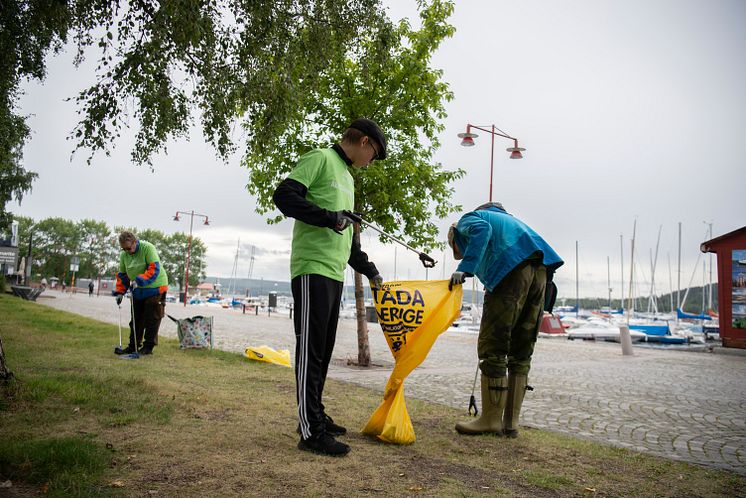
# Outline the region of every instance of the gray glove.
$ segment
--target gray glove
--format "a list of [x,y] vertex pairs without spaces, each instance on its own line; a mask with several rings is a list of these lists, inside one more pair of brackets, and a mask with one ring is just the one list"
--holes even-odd
[[335,225],[332,229],[336,232],[340,234],[349,226],[356,221],[356,220],[349,215],[346,211],[338,211],[334,213],[336,217]]
[[136,280],[137,279],[134,279],[130,281],[130,289],[134,291],[139,285],[138,284]]
[[460,285],[464,283],[467,276],[473,276],[462,271],[455,271],[452,275],[449,282],[449,291],[456,285]]
[[115,300],[118,306],[120,306],[123,299],[123,294],[115,294]]
[[369,280],[370,285],[372,289],[379,290],[380,290],[384,281],[381,275],[377,274]]

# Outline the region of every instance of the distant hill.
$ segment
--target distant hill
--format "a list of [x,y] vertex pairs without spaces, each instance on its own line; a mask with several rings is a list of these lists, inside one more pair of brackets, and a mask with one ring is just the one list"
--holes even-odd
[[[690,288],[683,310],[690,313],[699,313],[706,310],[708,302],[708,286],[702,287],[694,287]],[[597,309],[608,306],[608,297],[597,297],[595,298],[580,298],[580,307],[584,309]],[[659,311],[667,312],[671,311],[671,293],[667,293],[657,297],[657,306]],[[635,310],[647,311],[649,304],[649,296],[641,296],[636,298]],[[565,304],[571,306],[575,305],[575,298],[566,297],[557,299],[557,305]],[[713,309],[717,311],[718,307],[717,284],[713,284]],[[617,298],[611,300],[611,308],[616,309],[620,307],[620,300]],[[673,292],[673,305],[675,310],[677,300],[677,293]],[[686,289],[681,289],[681,298],[683,302],[686,293]],[[625,298],[625,308],[627,305],[628,298]],[[703,306],[703,288],[704,290],[704,309]]]
[[246,296],[248,291],[250,296],[265,296],[271,291],[275,291],[280,295],[284,295],[291,296],[290,282],[260,279],[237,278],[232,281],[228,278],[212,277],[208,276],[204,282],[215,284],[219,282],[221,293],[226,295],[230,294],[237,295]]

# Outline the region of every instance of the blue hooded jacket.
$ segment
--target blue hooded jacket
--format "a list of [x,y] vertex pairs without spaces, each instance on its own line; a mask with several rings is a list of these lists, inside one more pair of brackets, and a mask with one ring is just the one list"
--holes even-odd
[[463,258],[456,270],[477,276],[484,286],[491,292],[511,270],[539,251],[544,265],[552,271],[564,264],[558,254],[529,226],[496,206],[465,213],[457,224],[454,233],[454,242]]

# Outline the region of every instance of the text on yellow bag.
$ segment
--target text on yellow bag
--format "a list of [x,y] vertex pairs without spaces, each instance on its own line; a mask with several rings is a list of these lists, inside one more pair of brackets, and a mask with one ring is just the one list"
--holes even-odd
[[452,291],[448,291],[448,279],[439,281],[397,281],[384,283],[381,289],[373,292],[378,320],[395,360],[395,366],[386,385],[383,401],[363,429],[363,433],[376,436],[383,441],[399,444],[409,444],[415,442],[415,435],[404,399],[403,382],[407,375],[424,360],[438,336],[447,329],[460,314],[463,291],[461,286],[455,286]]

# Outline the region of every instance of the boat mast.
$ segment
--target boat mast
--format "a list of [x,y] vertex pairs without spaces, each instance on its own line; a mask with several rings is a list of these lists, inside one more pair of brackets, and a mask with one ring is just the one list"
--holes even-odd
[[[712,253],[709,253],[709,273],[708,296],[708,310],[713,310],[712,295]],[[709,235],[708,240],[712,240],[712,230],[713,222],[708,222],[709,230]]]
[[579,271],[578,266],[579,262],[578,255],[578,242],[576,239],[576,249],[575,253],[576,257],[576,319],[579,315]]
[[[394,264],[394,280],[398,280],[397,275],[397,247],[399,247],[395,245]],[[445,269],[445,265],[443,265],[444,267]]]
[[249,282],[248,283],[246,293],[246,297],[249,297],[249,286],[252,286],[251,281],[253,272],[253,268],[255,259],[254,255],[255,253],[255,247],[253,244],[251,247],[251,253],[249,266],[248,277]]
[[673,314],[674,310],[673,295],[672,274],[670,256],[670,252],[668,252],[667,255],[668,262],[669,276],[669,285],[670,295],[669,293],[670,301],[670,305],[671,311]]
[[611,293],[612,291],[610,277],[610,259],[608,255],[607,258],[607,271],[608,293],[608,304],[609,312],[611,312]]
[[662,225],[660,225],[658,235],[656,246],[655,256],[654,260],[651,253],[651,285],[649,307],[649,312],[651,307],[654,313],[658,313],[657,300],[655,296],[655,273],[657,266],[657,262],[659,247],[660,240],[662,229]]
[[685,293],[684,298],[680,305],[682,312],[684,307],[687,300],[689,291],[690,291],[693,280],[698,270],[698,266],[701,258],[702,253],[698,251],[698,257],[697,259]]
[[633,225],[633,233],[631,243],[630,281],[629,290],[629,313],[627,316],[627,324],[629,327],[629,323],[630,315],[634,313],[634,308],[633,293],[634,295],[633,286],[634,262],[635,236],[636,238],[636,218]]
[[[681,234],[682,224],[680,221],[678,224],[678,257],[677,280],[677,309],[681,309],[681,289],[680,285],[681,281]],[[678,323],[678,312],[676,321],[678,325]]]
[[622,271],[621,275],[622,275],[621,281],[622,287],[622,291],[621,297],[619,301],[619,307],[622,308],[622,315],[624,315],[624,237],[620,232],[619,237],[619,255],[621,256],[622,266]]
[[706,280],[706,274],[707,276],[706,269],[706,263],[703,259],[703,276],[702,297],[702,315],[706,314],[705,313],[705,299],[704,284]]
[[228,295],[232,296],[236,290],[235,280],[237,276],[238,263],[240,243],[240,237],[237,243],[237,248],[236,253],[234,257],[234,260],[231,275],[231,279],[228,290]]
[[649,294],[647,312],[650,313],[652,309],[653,294],[654,282],[654,268],[652,248],[651,247],[649,256],[650,256],[651,283]]

